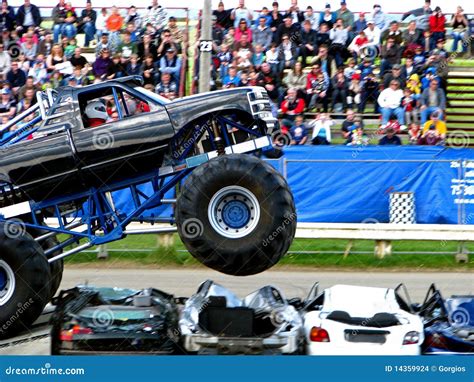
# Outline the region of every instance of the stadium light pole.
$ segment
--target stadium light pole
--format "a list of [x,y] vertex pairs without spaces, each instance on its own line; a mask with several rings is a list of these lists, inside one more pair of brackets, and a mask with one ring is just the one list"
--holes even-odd
[[211,0],[204,0],[204,4],[202,13],[201,28],[201,35],[199,47],[200,54],[199,69],[199,79],[198,77],[199,85],[199,94],[210,90],[210,71],[212,48],[212,32],[211,17],[212,7]]

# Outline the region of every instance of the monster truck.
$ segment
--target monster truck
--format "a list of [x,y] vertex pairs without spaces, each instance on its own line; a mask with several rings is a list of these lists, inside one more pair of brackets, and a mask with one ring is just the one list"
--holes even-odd
[[[94,246],[121,239],[130,234],[156,233],[177,231],[189,252],[204,265],[221,272],[233,275],[249,275],[261,272],[274,265],[287,251],[295,234],[296,220],[294,201],[285,179],[268,164],[257,157],[261,153],[272,148],[271,133],[277,127],[266,90],[256,87],[240,88],[185,97],[171,102],[143,88],[141,77],[127,77],[122,79],[76,88],[66,87],[37,94],[37,104],[4,126],[0,132],[0,335],[8,335],[31,324],[58,289],[62,275],[64,258]],[[92,125],[86,107],[99,101],[109,117],[101,125]],[[117,208],[115,196],[119,190],[128,192],[127,208]],[[131,222],[162,223],[130,229]],[[153,212],[167,204],[174,206],[167,214]],[[177,197],[167,195],[175,190]]]

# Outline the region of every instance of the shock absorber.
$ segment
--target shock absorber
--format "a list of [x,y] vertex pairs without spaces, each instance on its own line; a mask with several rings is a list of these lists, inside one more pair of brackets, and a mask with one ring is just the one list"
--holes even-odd
[[212,130],[213,128],[214,139],[214,143],[215,143],[218,155],[220,156],[225,154],[225,146],[221,136],[219,127],[215,118],[212,118],[211,122]]

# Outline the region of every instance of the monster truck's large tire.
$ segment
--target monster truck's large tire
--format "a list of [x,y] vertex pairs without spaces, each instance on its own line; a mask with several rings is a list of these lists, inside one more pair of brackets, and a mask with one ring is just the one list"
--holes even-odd
[[8,337],[21,330],[26,329],[39,317],[50,296],[50,267],[40,245],[27,233],[22,230],[21,226],[8,223],[0,223],[0,337]]
[[179,234],[186,247],[195,258],[208,267],[227,274],[240,276],[256,274],[265,270],[276,264],[287,251],[294,237],[296,226],[296,215],[293,197],[284,178],[272,166],[253,156],[232,154],[216,158],[196,168],[187,179],[179,196],[176,208],[176,220]]

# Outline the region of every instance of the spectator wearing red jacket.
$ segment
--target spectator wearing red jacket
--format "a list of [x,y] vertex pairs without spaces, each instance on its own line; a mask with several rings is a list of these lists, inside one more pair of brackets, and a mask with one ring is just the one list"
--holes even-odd
[[445,27],[446,19],[442,12],[440,7],[438,5],[429,19],[429,24],[431,35],[430,46],[430,50],[433,50],[436,46],[436,42],[440,39],[445,39],[445,34],[446,30]]
[[305,108],[305,102],[303,98],[299,98],[297,94],[297,89],[293,88],[289,88],[287,94],[287,95],[281,105],[281,110],[283,117],[289,120],[294,121],[296,116],[302,114]]

